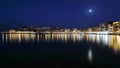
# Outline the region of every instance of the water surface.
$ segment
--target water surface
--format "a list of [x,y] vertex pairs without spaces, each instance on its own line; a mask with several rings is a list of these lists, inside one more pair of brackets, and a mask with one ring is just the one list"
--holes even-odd
[[56,68],[65,68],[69,67],[71,68],[90,67],[100,67],[106,68],[104,67],[120,68],[120,36],[118,35],[103,35],[85,34],[2,34],[0,37],[0,61],[1,65],[14,66],[20,67],[22,68],[30,66],[38,66],[44,68],[51,68],[49,67]]

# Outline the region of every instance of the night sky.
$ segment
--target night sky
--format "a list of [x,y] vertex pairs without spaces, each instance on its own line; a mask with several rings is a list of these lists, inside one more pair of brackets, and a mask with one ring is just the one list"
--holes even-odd
[[[86,27],[99,24],[100,23],[108,21],[113,21],[120,20],[120,0],[4,0],[0,0],[0,25],[5,26],[9,25],[20,26],[29,26],[33,25],[42,26],[50,26],[67,27],[71,28],[78,27],[76,28]],[[92,9],[92,12],[89,12],[90,9]]]

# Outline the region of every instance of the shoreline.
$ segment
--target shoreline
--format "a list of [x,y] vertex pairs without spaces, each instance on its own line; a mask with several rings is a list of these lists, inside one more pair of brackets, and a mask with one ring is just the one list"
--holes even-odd
[[120,33],[114,32],[22,32],[16,33],[18,32],[13,33],[5,32],[0,32],[0,34],[89,34],[102,35],[120,35]]

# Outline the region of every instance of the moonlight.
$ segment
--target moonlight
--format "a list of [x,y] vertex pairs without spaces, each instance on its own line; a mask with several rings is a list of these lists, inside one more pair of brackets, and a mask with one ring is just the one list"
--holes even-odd
[[93,10],[91,9],[89,9],[89,13],[93,12]]

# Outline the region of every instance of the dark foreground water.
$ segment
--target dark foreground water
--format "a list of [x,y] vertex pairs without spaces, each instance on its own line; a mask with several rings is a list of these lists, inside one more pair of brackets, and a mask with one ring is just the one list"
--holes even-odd
[[76,34],[44,34],[46,35],[38,34],[2,34],[0,37],[0,67],[2,66],[7,67],[26,68],[26,67],[41,68],[82,68],[88,67],[105,68],[120,68],[120,36],[118,35],[94,35]]

